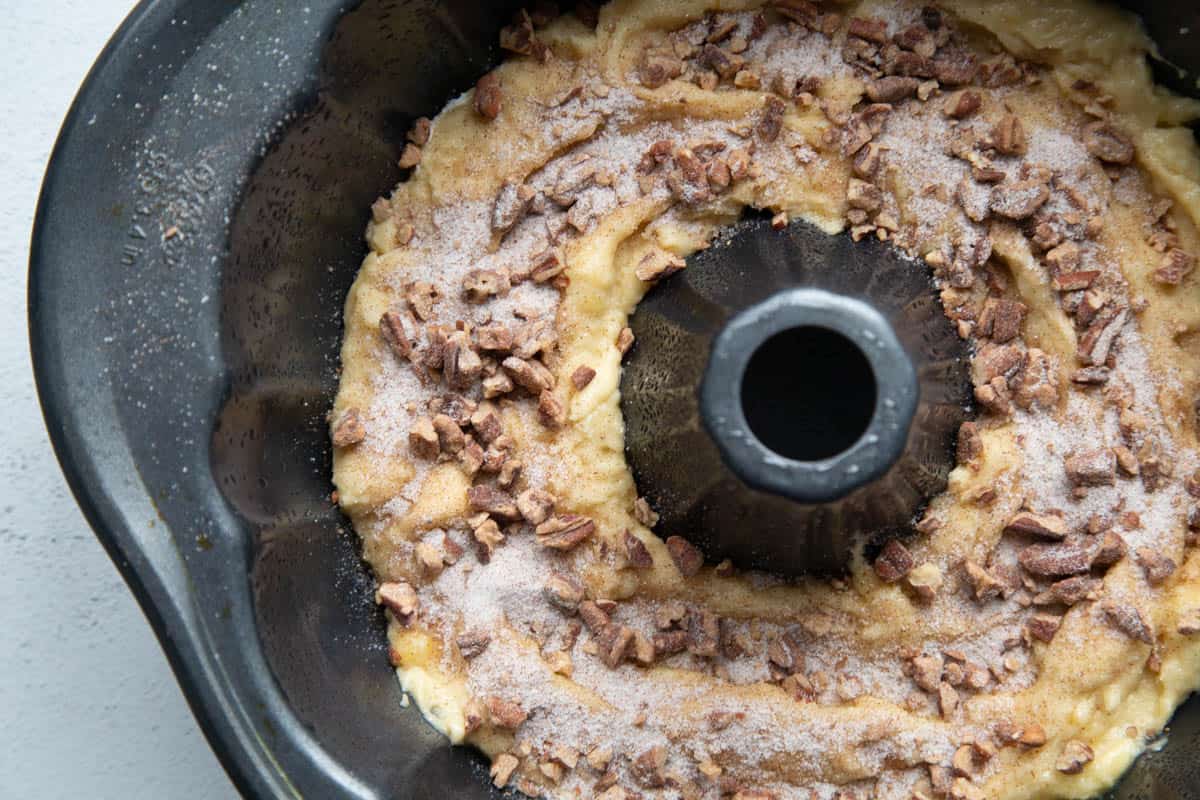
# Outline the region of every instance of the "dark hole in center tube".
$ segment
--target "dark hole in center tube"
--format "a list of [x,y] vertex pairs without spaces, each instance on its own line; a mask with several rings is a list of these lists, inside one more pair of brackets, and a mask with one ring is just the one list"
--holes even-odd
[[852,446],[866,430],[874,413],[877,392],[874,374],[866,357],[856,345],[840,333],[822,327],[804,326],[784,330],[764,342],[752,355],[743,374],[741,397],[743,412],[751,431],[769,449],[781,456],[797,461],[818,461],[837,455]]

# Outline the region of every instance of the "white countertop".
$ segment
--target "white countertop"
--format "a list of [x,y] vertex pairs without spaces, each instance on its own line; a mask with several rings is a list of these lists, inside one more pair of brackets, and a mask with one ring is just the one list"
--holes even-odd
[[132,0],[52,0],[29,2],[2,2],[5,20],[0,29],[0,209],[0,264],[8,281],[0,285],[0,403],[7,419],[0,454],[0,713],[5,723],[0,738],[0,799],[54,798],[232,798],[237,796],[195,722],[145,618],[79,512],[51,452],[34,389],[28,349],[25,298],[29,237],[37,195],[48,155],[72,97],[96,55],[133,4]]

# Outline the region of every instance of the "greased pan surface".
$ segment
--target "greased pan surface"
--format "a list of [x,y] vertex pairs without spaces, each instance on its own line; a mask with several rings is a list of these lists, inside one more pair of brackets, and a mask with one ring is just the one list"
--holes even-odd
[[[493,43],[512,6],[469,2],[191,2],[162,0],[140,4],[102,53],[63,126],[44,184],[31,254],[29,312],[35,371],[52,440],[76,497],[153,624],[207,736],[241,791],[250,797],[465,798],[491,796],[478,758],[445,744],[402,699],[385,656],[382,626],[352,532],[328,501],[329,448],[324,416],[335,388],[342,302],[363,254],[362,232],[370,202],[396,182],[399,144],[414,117],[435,112],[499,58]],[[1200,798],[1200,701],[1194,699],[1177,714],[1164,750],[1142,758],[1114,794],[1119,798]],[[1200,30],[1200,13],[1161,3],[1142,9],[1165,57],[1185,66],[1200,66],[1200,52],[1180,30]],[[1194,75],[1159,72],[1181,91],[1194,86]]]

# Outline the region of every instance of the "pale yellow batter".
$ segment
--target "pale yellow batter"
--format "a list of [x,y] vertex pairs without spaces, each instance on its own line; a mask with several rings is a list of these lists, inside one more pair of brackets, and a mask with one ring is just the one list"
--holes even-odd
[[[1113,783],[1200,681],[1200,563],[1187,521],[1198,496],[1195,412],[1200,314],[1193,266],[1200,209],[1200,162],[1188,123],[1200,107],[1154,87],[1143,57],[1151,46],[1131,16],[1081,0],[962,0],[933,12],[881,0],[832,5],[744,0],[619,0],[603,8],[595,30],[571,17],[504,34],[517,55],[410,137],[411,177],[375,207],[367,258],[347,301],[342,380],[334,411],[335,485],[380,582],[399,679],[435,727],[490,754],[496,783],[551,797],[881,797],[1022,798],[1094,796]],[[706,244],[749,205],[815,223],[832,234],[882,237],[933,268],[947,313],[973,342],[978,421],[960,435],[959,466],[914,535],[873,565],[856,558],[846,579],[785,582],[712,565],[697,569],[686,546],[655,527],[624,462],[618,384],[627,318],[656,279]]]

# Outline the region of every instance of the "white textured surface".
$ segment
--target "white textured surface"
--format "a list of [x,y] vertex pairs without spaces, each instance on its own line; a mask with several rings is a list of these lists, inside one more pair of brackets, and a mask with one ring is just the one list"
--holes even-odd
[[29,234],[39,185],[52,144],[70,101],[97,53],[132,5],[132,0],[0,0],[0,176],[0,304],[0,408],[4,408],[5,428],[0,437],[0,721],[0,799],[54,798],[228,798],[237,796],[192,717],[153,634],[123,582],[76,508],[51,452],[33,388],[26,331],[25,290]]

